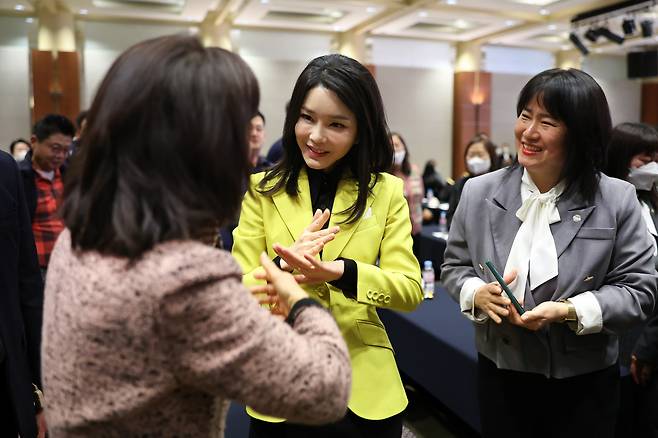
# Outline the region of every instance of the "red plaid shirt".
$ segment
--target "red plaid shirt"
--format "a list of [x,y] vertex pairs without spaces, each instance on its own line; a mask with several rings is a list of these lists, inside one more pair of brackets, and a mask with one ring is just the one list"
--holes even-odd
[[37,205],[32,225],[39,263],[42,268],[47,268],[48,262],[56,240],[60,233],[64,229],[64,225],[57,213],[63,190],[63,184],[60,172],[57,168],[55,172],[53,180],[51,181],[43,177],[37,172],[35,172],[35,180],[37,191]]

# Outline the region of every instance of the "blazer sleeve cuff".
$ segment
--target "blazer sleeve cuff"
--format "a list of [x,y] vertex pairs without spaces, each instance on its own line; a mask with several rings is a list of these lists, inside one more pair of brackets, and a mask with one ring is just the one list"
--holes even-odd
[[475,322],[481,323],[487,320],[488,316],[483,312],[476,309],[474,303],[475,294],[477,289],[486,283],[478,277],[471,277],[463,283],[460,293],[460,308],[463,314],[469,319]]
[[588,291],[567,299],[574,305],[578,319],[578,326],[576,332],[577,335],[584,335],[598,333],[602,331],[603,326],[602,315],[602,311],[599,303],[595,296],[592,292]]

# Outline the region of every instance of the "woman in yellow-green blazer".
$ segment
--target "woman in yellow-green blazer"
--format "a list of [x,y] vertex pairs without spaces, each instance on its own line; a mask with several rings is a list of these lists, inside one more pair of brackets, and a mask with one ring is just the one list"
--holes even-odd
[[239,224],[234,233],[233,254],[242,267],[246,284],[257,282],[252,275],[259,267],[258,257],[263,250],[284,269],[293,270],[310,295],[324,305],[335,317],[349,348],[352,362],[353,384],[348,414],[339,423],[319,427],[295,425],[249,411],[252,418],[250,437],[366,437],[400,437],[402,428],[401,413],[407,405],[407,399],[396,365],[392,348],[384,327],[376,312],[377,307],[412,311],[422,300],[419,265],[412,252],[411,225],[401,179],[383,172],[390,168],[393,150],[389,141],[381,97],[373,78],[361,64],[341,55],[330,55],[314,59],[301,74],[295,86],[288,110],[283,135],[284,159],[272,169],[252,176],[250,189],[244,199]]

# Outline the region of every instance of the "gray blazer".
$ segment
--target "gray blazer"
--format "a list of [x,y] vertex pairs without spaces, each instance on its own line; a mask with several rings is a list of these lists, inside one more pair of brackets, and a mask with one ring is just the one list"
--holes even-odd
[[[551,225],[558,256],[558,277],[537,288],[552,282],[548,296],[554,301],[565,299],[590,290],[594,294],[602,310],[603,332],[578,336],[564,324],[555,323],[535,332],[512,325],[505,320],[499,325],[488,319],[482,323],[476,323],[476,346],[479,352],[496,363],[499,368],[538,373],[549,377],[564,378],[588,373],[615,364],[618,356],[618,335],[644,320],[652,312],[656,293],[656,274],[653,263],[650,236],[643,221],[634,187],[626,182],[601,175],[599,189],[593,203],[586,203],[578,194],[557,201],[561,221]],[[453,219],[441,272],[441,280],[453,298],[458,301],[462,285],[468,278],[476,276],[487,282],[496,281],[483,264],[490,259],[501,271],[505,265],[515,236],[522,222],[515,216],[522,203],[520,189],[523,168],[519,166],[494,172],[468,180]],[[535,307],[534,291],[527,290],[524,305],[528,310]]]

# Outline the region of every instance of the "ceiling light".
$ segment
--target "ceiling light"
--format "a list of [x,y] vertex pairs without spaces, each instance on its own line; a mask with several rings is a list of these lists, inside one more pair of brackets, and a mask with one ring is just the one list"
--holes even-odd
[[79,14],[83,15],[87,15],[88,14],[88,10],[86,9],[80,9],[79,12]]
[[14,9],[18,11],[23,11],[25,8],[26,7],[20,4],[16,4],[18,5],[15,5]]
[[464,29],[468,27],[468,23],[465,21],[461,19],[459,19],[455,21],[455,27],[462,29]]
[[27,17],[29,18],[26,18],[25,22],[29,24],[32,24],[34,21],[35,20],[31,17]]
[[368,7],[367,7],[366,11],[370,14],[377,12],[377,8],[372,6]]
[[586,39],[594,43],[597,42],[598,39],[600,35],[598,31],[598,29],[593,28],[589,28],[584,35]]
[[622,24],[622,28],[625,35],[631,35],[635,32],[636,28],[636,25],[635,20],[631,19],[632,18],[628,18],[623,20]]
[[642,36],[646,38],[652,36],[653,34],[653,21],[651,20],[644,20],[640,23],[642,34]]
[[339,11],[335,10],[329,12],[328,15],[333,18],[341,18],[343,15],[343,13]]
[[428,13],[426,11],[422,11],[420,12],[419,12],[418,16],[424,18],[428,16]]
[[545,16],[550,14],[550,11],[547,9],[543,8],[539,10],[539,14]]
[[516,24],[517,23],[513,20],[506,20],[505,23],[505,25],[509,27],[510,26],[512,26]]
[[453,5],[457,4],[457,0],[446,0],[446,4],[449,5]]
[[610,41],[620,45],[624,43],[624,37],[611,31],[607,28],[603,27],[599,27],[597,31],[600,35],[604,37]]
[[269,0],[260,0],[260,3],[263,4],[268,4],[269,2]]
[[548,25],[548,27],[547,27],[549,31],[555,31],[557,28],[558,27],[554,24],[550,24],[552,25]]
[[589,50],[587,48],[582,42],[576,33],[572,32],[569,35],[569,39],[580,52],[585,56],[589,54]]

